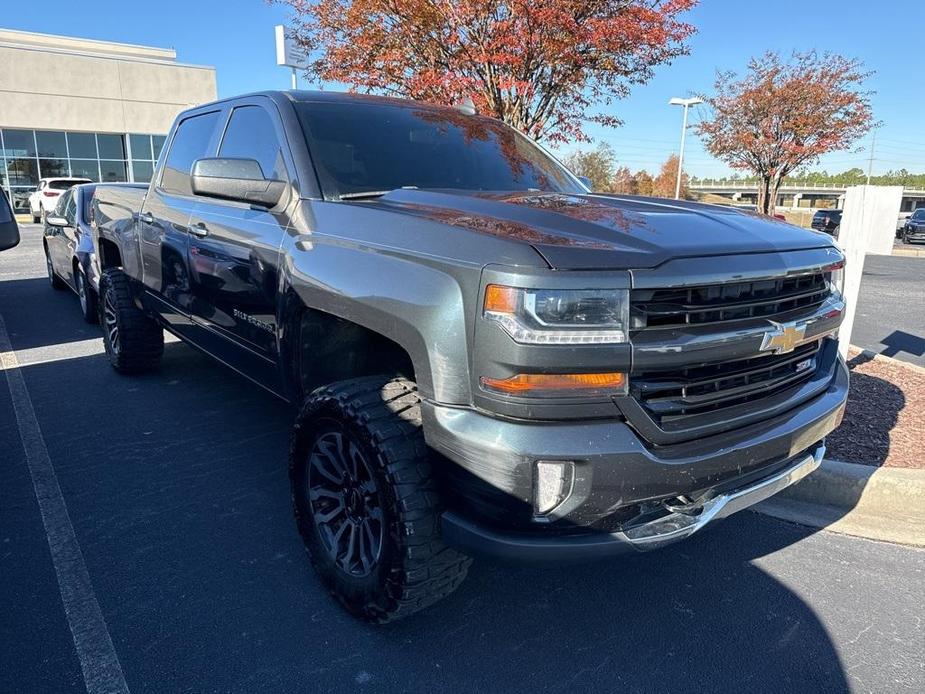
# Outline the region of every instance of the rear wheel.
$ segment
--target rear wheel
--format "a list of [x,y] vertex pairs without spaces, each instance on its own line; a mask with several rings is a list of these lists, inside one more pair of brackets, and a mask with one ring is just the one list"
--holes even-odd
[[412,614],[449,595],[464,579],[472,559],[444,545],[439,530],[441,504],[431,471],[430,454],[421,429],[420,402],[414,382],[382,376],[339,382],[315,391],[307,400],[296,422],[290,453],[290,474],[296,521],[312,563],[332,595],[354,616],[380,624]]
[[92,288],[86,278],[84,273],[79,267],[75,267],[74,273],[76,286],[82,315],[86,323],[94,324],[99,321],[99,314],[96,296]]
[[52,288],[56,290],[61,290],[67,287],[66,285],[55,272],[52,260],[47,246],[45,246],[46,268],[47,275]]
[[120,269],[108,269],[103,272],[100,282],[99,314],[102,326],[105,350],[113,367],[121,373],[139,373],[156,369],[162,357],[164,344],[162,328],[135,306],[130,292],[128,279]]

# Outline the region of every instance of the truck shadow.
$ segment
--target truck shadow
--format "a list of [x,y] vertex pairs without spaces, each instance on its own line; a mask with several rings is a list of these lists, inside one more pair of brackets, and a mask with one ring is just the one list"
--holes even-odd
[[[883,378],[865,373],[860,370],[864,365],[873,361],[873,357],[862,352],[847,361],[851,374],[851,383],[844,422],[827,437],[828,457],[836,460],[862,463],[869,466],[879,467],[885,463],[890,453],[890,435],[898,421],[899,415],[906,405],[906,399],[901,389]],[[862,486],[857,489],[858,499],[863,490]]]
[[[540,568],[476,561],[461,589],[444,601],[401,623],[373,628],[358,623],[337,608],[313,574],[292,521],[285,458],[293,409],[182,344],[167,344],[162,371],[139,378],[117,377],[102,355],[22,367],[108,624],[120,637],[117,647],[128,681],[145,682],[147,690],[344,691],[368,680],[389,691],[545,692],[550,691],[779,691],[784,688],[847,691],[845,669],[827,628],[806,600],[812,589],[805,572],[817,571],[813,550],[792,548],[815,532],[745,511],[681,544],[655,552],[586,565]],[[76,400],[55,393],[82,393],[80,405],[104,426],[88,433],[84,419],[72,417]],[[768,571],[782,563],[787,585]]]

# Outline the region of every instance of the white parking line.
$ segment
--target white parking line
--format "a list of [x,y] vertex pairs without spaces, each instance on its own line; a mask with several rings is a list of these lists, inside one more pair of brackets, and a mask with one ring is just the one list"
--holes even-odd
[[12,347],[2,315],[0,315],[0,368],[6,376],[21,438],[46,535],[66,616],[80,663],[87,694],[127,694],[129,690],[91,582],[58,482],[16,355]]

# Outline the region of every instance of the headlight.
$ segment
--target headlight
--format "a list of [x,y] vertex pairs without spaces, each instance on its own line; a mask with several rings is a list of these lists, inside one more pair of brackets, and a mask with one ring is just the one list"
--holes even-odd
[[486,319],[494,321],[516,342],[524,344],[614,344],[627,342],[627,330],[629,310],[629,290],[575,289],[525,289],[491,284],[486,289],[483,314]]
[[845,269],[845,262],[843,261],[833,265],[828,268],[829,276],[829,287],[833,294],[839,297],[844,297]]

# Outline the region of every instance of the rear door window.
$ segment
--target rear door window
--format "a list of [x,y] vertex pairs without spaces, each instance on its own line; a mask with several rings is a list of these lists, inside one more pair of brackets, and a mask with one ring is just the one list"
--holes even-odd
[[184,119],[179,125],[170,147],[160,181],[160,187],[167,193],[183,195],[192,195],[190,175],[194,161],[209,156],[209,147],[221,112],[215,111]]

